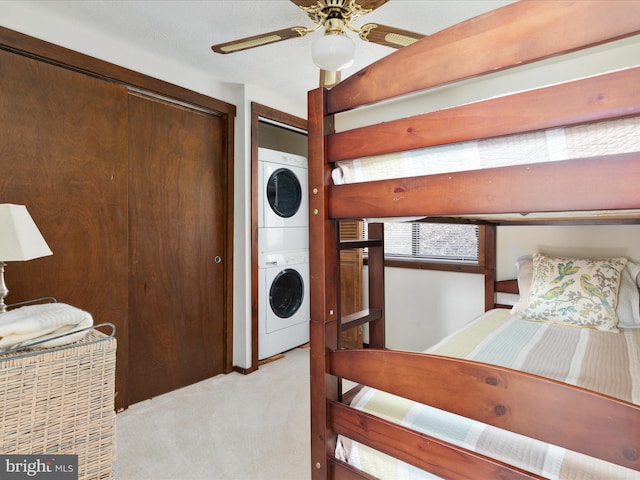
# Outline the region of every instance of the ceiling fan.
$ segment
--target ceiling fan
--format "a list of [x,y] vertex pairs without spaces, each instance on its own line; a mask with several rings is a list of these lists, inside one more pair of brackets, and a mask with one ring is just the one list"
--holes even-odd
[[355,19],[384,5],[389,0],[290,0],[296,5],[301,8],[316,25],[310,28],[297,26],[218,44],[211,47],[214,52],[224,54],[232,53],[289,39],[298,38],[324,27],[324,35],[316,39],[312,46],[312,55],[315,64],[323,70],[336,72],[349,66],[354,62],[355,46],[345,33],[345,28],[357,33],[362,40],[394,48],[402,48],[426,36],[420,34],[376,23],[369,23],[357,28],[352,23]]

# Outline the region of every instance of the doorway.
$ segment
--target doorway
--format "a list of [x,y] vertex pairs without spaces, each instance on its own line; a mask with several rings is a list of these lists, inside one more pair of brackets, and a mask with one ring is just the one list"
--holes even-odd
[[251,265],[251,296],[252,300],[251,337],[251,367],[241,371],[246,374],[256,370],[259,364],[259,298],[258,237],[259,161],[259,147],[307,157],[307,120],[257,103],[252,103],[251,124],[251,230],[251,250],[252,254]]

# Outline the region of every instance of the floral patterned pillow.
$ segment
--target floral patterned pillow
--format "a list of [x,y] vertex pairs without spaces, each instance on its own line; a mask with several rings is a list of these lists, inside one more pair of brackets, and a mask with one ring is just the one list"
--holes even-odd
[[528,307],[520,314],[525,319],[617,332],[618,318],[616,312],[621,273],[627,262],[627,258],[591,259],[580,259],[534,254],[533,259],[533,279],[529,295]]

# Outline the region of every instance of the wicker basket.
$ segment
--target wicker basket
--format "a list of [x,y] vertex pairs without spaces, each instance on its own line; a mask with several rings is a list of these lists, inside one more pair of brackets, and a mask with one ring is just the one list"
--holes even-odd
[[58,348],[0,355],[0,452],[4,454],[78,454],[78,478],[89,480],[113,478],[113,465],[115,458],[115,412],[114,408],[116,339],[91,329],[83,339],[75,343]]

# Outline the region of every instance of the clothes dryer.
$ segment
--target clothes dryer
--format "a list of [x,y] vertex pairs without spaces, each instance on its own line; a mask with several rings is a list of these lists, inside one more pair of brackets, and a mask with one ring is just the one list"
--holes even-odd
[[274,252],[261,254],[259,258],[259,287],[258,318],[259,327],[258,350],[260,360],[270,357],[308,342],[310,314],[309,299],[309,257],[308,250],[293,250],[284,252]]
[[307,159],[303,156],[259,147],[258,175],[259,179],[258,218],[258,228],[266,228],[308,227],[308,166]]

